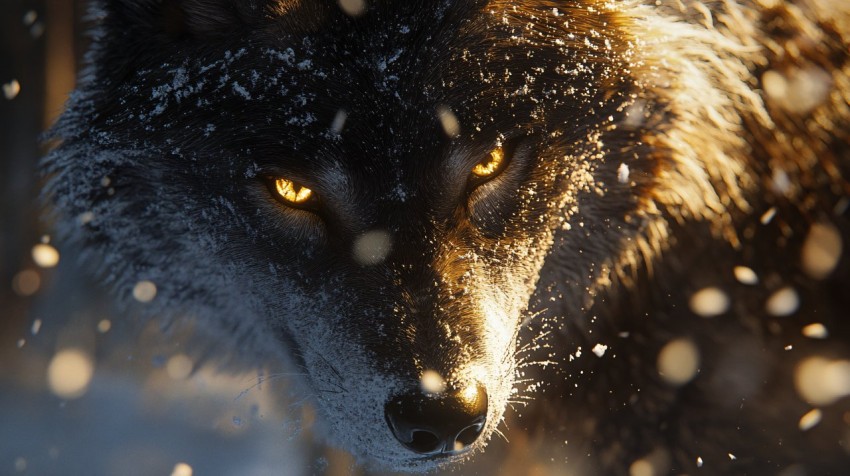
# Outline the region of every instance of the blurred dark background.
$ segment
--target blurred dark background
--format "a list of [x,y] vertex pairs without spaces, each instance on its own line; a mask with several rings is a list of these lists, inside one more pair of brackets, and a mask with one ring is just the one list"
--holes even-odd
[[[79,2],[68,0],[58,1],[4,0],[0,9],[1,33],[0,81],[4,90],[0,100],[0,178],[2,182],[2,199],[0,207],[0,279],[8,285],[0,287],[0,300],[4,314],[2,333],[4,341],[24,324],[23,319],[33,302],[30,298],[49,283],[50,274],[34,264],[30,250],[46,231],[45,224],[39,220],[37,165],[44,148],[39,139],[41,134],[61,113],[65,99],[74,86],[75,74],[85,44],[77,26],[83,13]],[[29,277],[28,283],[18,282]]]

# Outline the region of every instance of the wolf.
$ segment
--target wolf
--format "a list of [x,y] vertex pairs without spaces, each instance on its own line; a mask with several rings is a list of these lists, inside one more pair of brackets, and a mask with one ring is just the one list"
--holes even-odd
[[97,0],[91,8],[92,42],[78,86],[51,135],[57,144],[44,160],[45,190],[61,241],[75,249],[127,307],[145,284],[143,312],[166,322],[192,320],[198,337],[227,366],[285,362],[316,408],[325,438],[367,463],[394,470],[425,471],[453,465],[481,452],[500,427],[508,404],[523,405],[525,426],[544,429],[547,456],[571,455],[567,467],[595,474],[729,473],[838,474],[850,464],[850,322],[847,318],[850,266],[843,248],[850,233],[850,4],[842,0],[519,0]]

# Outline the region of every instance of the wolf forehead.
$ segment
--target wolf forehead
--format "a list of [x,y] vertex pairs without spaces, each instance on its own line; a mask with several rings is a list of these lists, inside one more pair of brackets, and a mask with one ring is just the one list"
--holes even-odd
[[[368,15],[350,17],[332,1],[254,2],[211,0],[203,2],[107,2],[103,29],[114,37],[103,43],[97,75],[106,76],[115,87],[107,104],[102,106],[103,130],[136,130],[141,123],[149,133],[176,136],[191,128],[231,148],[250,145],[253,153],[273,152],[285,158],[287,150],[319,160],[345,149],[347,160],[358,159],[384,165],[388,156],[403,160],[412,153],[425,160],[438,157],[443,136],[439,112],[448,111],[460,122],[460,132],[475,142],[491,143],[501,134],[520,127],[574,126],[592,115],[592,105],[601,103],[616,88],[599,86],[607,80],[616,82],[623,69],[612,50],[625,43],[598,26],[608,24],[606,14],[577,2],[561,10],[546,8],[515,11],[499,2],[373,2]],[[557,50],[552,54],[536,54],[542,47]],[[346,133],[340,138],[333,135],[343,127]],[[208,28],[227,22],[227,29]],[[138,52],[128,58],[127,50]]]

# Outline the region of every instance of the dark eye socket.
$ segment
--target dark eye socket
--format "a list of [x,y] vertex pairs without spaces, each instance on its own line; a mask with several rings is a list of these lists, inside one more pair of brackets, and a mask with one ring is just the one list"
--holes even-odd
[[275,199],[285,205],[292,208],[313,211],[317,209],[319,200],[317,194],[311,189],[294,180],[284,177],[269,177],[267,181],[270,192]]

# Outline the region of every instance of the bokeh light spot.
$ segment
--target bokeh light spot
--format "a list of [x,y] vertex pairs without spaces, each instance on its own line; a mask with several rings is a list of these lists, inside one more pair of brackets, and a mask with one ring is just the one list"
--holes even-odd
[[366,8],[366,0],[339,0],[339,5],[344,12],[349,15],[355,17],[360,15],[364,13]]
[[4,97],[8,100],[12,100],[17,97],[21,90],[21,86],[19,81],[13,79],[9,82],[2,85]]
[[803,246],[801,256],[801,260],[804,271],[811,277],[815,279],[823,279],[829,276],[836,267],[841,257],[843,245],[841,235],[835,226],[830,223],[815,223],[810,229]]
[[699,352],[695,344],[691,341],[687,339],[677,339],[670,342],[663,348],[659,354],[657,363],[658,371],[664,380],[672,385],[679,386],[688,382],[694,378],[698,370],[700,358]]
[[803,335],[810,338],[817,339],[824,339],[828,337],[828,331],[824,325],[820,323],[813,323],[805,326],[802,330]]
[[69,348],[57,352],[48,366],[47,375],[48,386],[55,395],[67,399],[74,399],[83,396],[86,392],[94,374],[94,363],[89,353],[77,348]]
[[360,264],[365,266],[378,264],[384,261],[392,248],[392,241],[391,236],[387,232],[380,230],[373,230],[362,235],[357,238],[354,243],[353,250],[354,259]]
[[821,410],[817,409],[813,409],[801,417],[798,424],[800,431],[806,431],[810,429],[819,424],[822,419],[822,414]]
[[52,246],[46,243],[39,243],[32,248],[32,257],[34,261],[39,267],[46,268],[53,268],[58,264],[60,257],[58,250]]
[[829,73],[818,67],[810,66],[811,67],[790,69],[786,71],[768,70],[762,76],[762,84],[765,92],[770,99],[789,111],[800,114],[808,113],[826,101],[833,86],[833,80]]
[[744,266],[736,266],[733,270],[733,272],[737,281],[742,284],[753,285],[757,284],[759,280],[757,275],[754,270],[748,267]]
[[770,315],[778,317],[788,316],[796,312],[799,306],[799,297],[796,291],[790,287],[784,287],[772,294],[768,299],[765,305],[765,309]]
[[142,303],[148,303],[152,301],[156,296],[157,292],[157,288],[155,284],[150,281],[145,280],[139,282],[134,286],[133,293],[133,297],[138,301]]
[[166,371],[169,377],[175,380],[183,380],[189,377],[193,369],[194,365],[193,361],[187,356],[183,354],[177,354],[168,359],[166,366]]
[[103,319],[98,322],[97,327],[98,333],[99,331],[102,335],[110,331],[112,325],[110,320],[106,319]]
[[446,389],[446,385],[445,381],[439,373],[433,370],[426,370],[422,375],[420,379],[421,388],[424,392],[434,394],[442,394]]
[[343,110],[339,110],[336,114],[331,125],[331,131],[335,134],[340,134],[344,127],[348,116],[347,112]]
[[725,313],[729,307],[729,298],[723,291],[715,287],[708,287],[698,291],[692,295],[689,304],[692,311],[696,314],[703,317],[714,317]]
[[844,360],[835,361],[816,356],[807,358],[800,363],[795,370],[794,380],[796,389],[801,398],[813,405],[828,405],[845,396],[850,395],[850,361]]
[[446,106],[439,106],[437,109],[438,118],[445,134],[450,138],[456,138],[460,133],[460,125],[456,116],[450,108]]
[[656,474],[655,469],[649,461],[645,459],[640,459],[630,464],[629,472],[630,476],[655,476]]
[[25,297],[31,296],[38,292],[41,287],[41,277],[37,271],[30,269],[25,269],[16,274],[13,278],[12,283],[12,289],[18,296]]
[[193,469],[188,463],[180,463],[176,464],[170,476],[193,476]]

